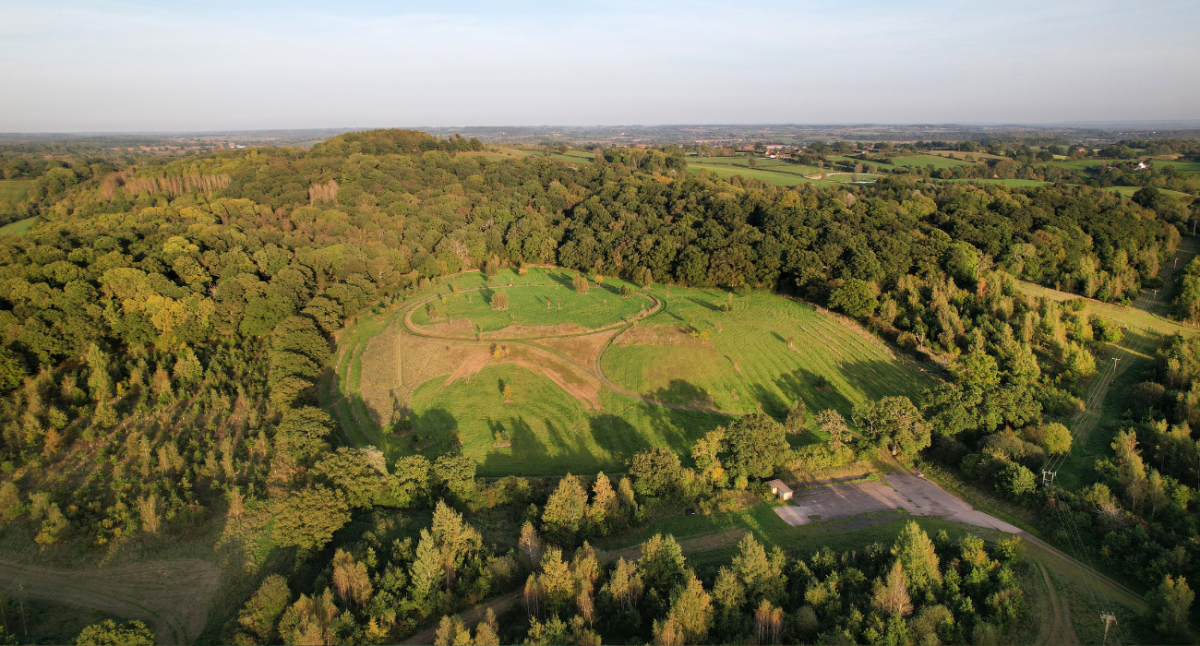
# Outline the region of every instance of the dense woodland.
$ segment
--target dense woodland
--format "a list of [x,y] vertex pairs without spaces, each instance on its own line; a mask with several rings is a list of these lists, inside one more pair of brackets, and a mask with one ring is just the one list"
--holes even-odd
[[[1099,351],[1123,336],[1113,322],[1022,293],[1017,278],[1111,302],[1128,302],[1153,285],[1193,214],[1177,202],[1134,201],[1090,186],[1019,189],[933,181],[920,169],[883,178],[869,188],[776,187],[752,180],[689,174],[683,149],[605,149],[593,165],[540,158],[492,161],[478,141],[400,130],[342,135],[310,149],[249,149],[175,161],[64,163],[39,174],[29,200],[8,213],[41,218],[29,236],[0,236],[0,436],[0,513],[44,550],[71,544],[109,557],[146,536],[184,534],[227,517],[219,542],[244,555],[250,580],[279,567],[272,551],[291,550],[296,565],[271,576],[215,639],[317,643],[396,641],[444,613],[523,585],[526,611],[517,623],[440,627],[443,643],[655,641],[674,644],[756,637],[759,643],[851,639],[885,644],[930,637],[953,643],[1007,630],[1023,607],[1011,547],[930,538],[910,527],[893,548],[802,557],[768,554],[750,538],[714,579],[697,579],[670,538],[655,538],[640,561],[600,564],[585,542],[642,522],[641,504],[667,495],[717,507],[755,490],[761,480],[790,468],[837,465],[879,448],[906,459],[921,453],[1042,514],[1049,535],[1066,512],[1087,529],[1088,550],[1138,586],[1190,576],[1200,557],[1200,453],[1195,342],[1176,339],[1162,351],[1162,373],[1135,393],[1143,403],[1093,485],[1080,492],[1038,488],[1033,473],[1050,457],[1070,450],[1070,435],[1060,422],[1079,410]],[[378,450],[348,446],[314,394],[337,331],[362,312],[429,286],[443,276],[490,265],[550,264],[637,281],[788,293],[826,305],[865,323],[945,377],[919,401],[887,397],[844,418],[834,411],[794,411],[785,422],[752,415],[712,432],[684,458],[647,446],[624,478],[476,481],[474,462],[456,455],[387,464]],[[483,509],[529,521],[519,546],[506,552],[484,542],[459,513]],[[391,529],[380,510],[433,510],[416,540],[384,540]],[[828,442],[792,452],[785,433],[818,428]],[[333,540],[348,524],[366,518],[376,527],[348,544]]]

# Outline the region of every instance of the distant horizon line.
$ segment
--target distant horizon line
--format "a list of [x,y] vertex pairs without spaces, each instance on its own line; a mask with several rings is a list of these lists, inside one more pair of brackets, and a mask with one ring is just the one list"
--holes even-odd
[[494,130],[507,128],[522,129],[612,129],[756,127],[829,128],[893,127],[912,128],[1051,128],[1086,129],[1143,128],[1178,129],[1200,129],[1200,119],[1159,119],[1155,120],[1107,120],[1040,122],[832,122],[825,123],[741,122],[634,124],[595,124],[589,125],[543,124],[458,125],[442,126],[426,125],[309,127],[301,128],[262,127],[256,128],[152,130],[11,131],[0,131],[0,137],[23,136],[77,136],[182,135],[209,135],[251,133],[353,132],[385,129],[438,130]]

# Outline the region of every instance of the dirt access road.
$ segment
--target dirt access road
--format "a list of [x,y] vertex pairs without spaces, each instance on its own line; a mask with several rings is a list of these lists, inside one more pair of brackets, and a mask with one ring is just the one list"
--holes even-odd
[[10,594],[97,610],[120,617],[141,620],[155,631],[157,642],[161,644],[192,644],[205,628],[211,601],[220,581],[220,571],[213,563],[197,559],[180,559],[87,570],[66,570],[0,560],[0,587]]

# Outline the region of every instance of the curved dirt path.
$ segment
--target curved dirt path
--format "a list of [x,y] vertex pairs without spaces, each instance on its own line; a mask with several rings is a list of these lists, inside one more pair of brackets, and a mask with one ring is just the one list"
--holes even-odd
[[[449,335],[428,331],[412,322],[412,316],[419,306],[437,299],[437,294],[423,300],[412,303],[405,312],[403,320],[406,331],[418,336],[448,340],[491,342],[497,341],[518,343],[550,338],[565,338],[579,336],[586,336],[630,326],[634,323],[645,319],[659,312],[663,302],[649,294],[639,294],[639,296],[651,300],[652,308],[642,315],[636,317],[631,321],[622,320],[613,324],[593,329],[584,329],[578,332],[555,334],[512,337],[489,337],[485,339],[472,336]],[[546,285],[523,284],[525,285],[512,285],[505,288],[536,287],[545,287]],[[477,291],[496,288],[490,287],[480,287],[462,290],[460,292]]]
[[146,621],[155,631],[157,642],[161,644],[186,644],[194,642],[205,628],[211,600],[219,585],[221,572],[212,562],[196,559],[179,559],[79,571],[0,561],[0,586],[10,593],[101,611],[121,617]]
[[1059,597],[1044,566],[1038,562],[1038,567],[1043,577],[1048,593],[1050,609],[1052,613],[1052,620],[1048,628],[1043,623],[1043,629],[1040,633],[1038,643],[1045,646],[1055,645],[1074,646],[1078,645],[1079,641],[1072,624],[1067,600]]
[[[406,332],[415,336],[445,340],[476,342],[499,342],[529,345],[539,350],[549,352],[589,374],[617,393],[649,404],[677,410],[735,417],[738,414],[713,408],[701,408],[665,402],[630,391],[607,378],[600,366],[601,359],[614,340],[620,333],[660,312],[664,306],[663,301],[649,294],[641,294],[652,302],[652,308],[642,315],[631,321],[625,321],[605,327],[577,332],[536,336],[508,337],[491,337],[484,339],[436,333],[426,330],[412,322],[411,317],[418,307],[437,298],[437,296],[414,302],[406,311],[402,318]],[[552,348],[531,343],[539,340],[593,335],[604,332],[614,332],[598,353],[591,367],[585,366],[572,358]],[[479,291],[486,288],[481,287],[463,291]],[[542,285],[514,285],[513,288],[521,287]]]

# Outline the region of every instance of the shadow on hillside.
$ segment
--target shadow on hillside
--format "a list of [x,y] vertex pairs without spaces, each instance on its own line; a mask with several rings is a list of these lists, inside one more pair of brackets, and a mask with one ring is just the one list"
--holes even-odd
[[601,468],[610,458],[591,451],[586,444],[587,437],[570,431],[549,419],[542,420],[546,430],[542,438],[522,416],[501,421],[488,419],[488,424],[494,438],[506,438],[511,444],[509,450],[490,450],[480,466],[480,475],[520,475],[539,476],[562,475],[570,471],[576,473],[590,473]]
[[688,300],[695,304],[705,308],[711,311],[720,312],[720,308],[716,305],[711,302],[700,299],[693,297],[688,297]]
[[[650,420],[651,430],[667,447],[679,454],[686,464],[690,458],[691,448],[694,441],[717,426],[729,422],[730,418],[726,415],[718,413],[681,410],[646,402],[638,404],[646,417]],[[667,403],[698,408],[708,407],[708,396],[706,392],[689,382],[677,379],[670,382],[666,387],[647,393],[646,396],[655,400]]]
[[799,368],[791,373],[781,375],[776,381],[776,387],[793,401],[798,399],[803,400],[807,409],[813,413],[825,409],[833,408],[848,416],[853,406],[852,402],[831,383],[827,381],[821,376],[807,369]]
[[422,452],[431,451],[438,454],[448,452],[454,448],[454,435],[458,430],[458,421],[450,411],[440,408],[433,408],[421,414],[410,417],[410,426],[413,431],[413,448],[419,448],[432,439],[433,444],[420,451]]
[[573,281],[576,272],[568,272],[567,270],[559,269],[547,270],[546,275],[550,280],[559,285],[570,288],[574,288]]

